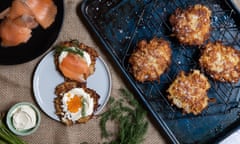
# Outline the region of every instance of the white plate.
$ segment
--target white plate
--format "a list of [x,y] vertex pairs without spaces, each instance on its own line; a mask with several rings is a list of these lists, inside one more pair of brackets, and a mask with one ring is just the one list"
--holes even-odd
[[[38,104],[43,111],[50,117],[55,120],[60,121],[59,117],[55,114],[54,99],[57,96],[54,94],[56,86],[64,82],[64,78],[63,77],[56,69],[56,67],[54,61],[54,51],[51,51],[44,57],[38,65],[34,74],[33,81],[33,90],[35,98]],[[96,91],[100,96],[99,103],[100,105],[95,113],[95,114],[99,114],[107,102],[110,96],[111,90],[111,78],[109,70],[107,66],[101,57],[98,57],[96,61],[96,68],[94,74],[90,76],[87,80],[87,87],[92,89]]]

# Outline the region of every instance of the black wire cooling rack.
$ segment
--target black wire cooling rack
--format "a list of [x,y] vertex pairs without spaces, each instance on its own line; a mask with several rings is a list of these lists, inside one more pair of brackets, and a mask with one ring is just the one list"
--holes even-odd
[[[193,46],[186,46],[179,44],[177,40],[172,36],[171,26],[169,23],[169,16],[178,8],[185,8],[191,5],[198,4],[202,4],[207,6],[212,10],[211,25],[212,27],[209,41],[222,41],[225,45],[230,45],[239,50],[240,50],[240,16],[230,4],[228,1],[208,0],[196,0],[192,1],[186,0],[85,0],[82,4],[82,13],[92,29],[95,33],[118,66],[139,96],[159,125],[166,133],[173,143],[201,143],[212,142],[231,129],[240,122],[239,118],[240,106],[240,82],[235,84],[218,82],[208,77],[211,84],[211,88],[208,93],[208,97],[216,99],[214,102],[210,102],[207,109],[197,116],[190,114],[182,114],[181,110],[171,105],[166,96],[166,90],[175,78],[179,72],[183,70],[187,72],[193,69],[201,69],[198,62],[200,55],[200,51],[199,47]],[[140,83],[136,82],[129,71],[130,66],[128,60],[132,52],[136,47],[136,43],[143,39],[149,40],[155,37],[161,37],[169,41],[173,52],[172,57],[172,63],[168,70],[160,77],[160,81]]]

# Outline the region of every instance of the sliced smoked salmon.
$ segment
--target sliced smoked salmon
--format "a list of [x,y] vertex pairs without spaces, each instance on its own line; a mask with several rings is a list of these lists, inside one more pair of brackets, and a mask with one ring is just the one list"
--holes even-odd
[[14,0],[7,15],[7,18],[11,19],[15,19],[25,14],[25,15],[29,15],[33,16],[33,14],[30,8],[26,5],[25,0]]
[[73,80],[79,81],[83,81],[88,77],[90,72],[89,67],[86,62],[85,59],[76,54],[68,53],[67,55],[62,61],[59,65],[59,67],[64,76],[69,78]]
[[54,22],[56,14],[57,14],[57,8],[53,1],[51,0],[24,0],[26,5],[30,8],[32,12],[35,17],[36,21],[45,29],[47,28]]
[[10,7],[6,9],[0,13],[0,19],[3,19],[3,21],[0,25],[0,37],[2,42],[1,43],[2,46],[15,46],[21,43],[26,43],[27,41],[31,36],[32,29],[36,28],[39,24],[45,29],[46,29],[54,22],[56,14],[57,14],[57,8],[53,1],[54,0],[13,0],[11,7]]
[[1,45],[6,47],[10,46],[14,46],[18,45],[22,43],[25,43],[30,39],[32,30],[31,29],[26,27],[20,26],[15,23],[10,19],[5,19],[0,25],[0,35],[2,42],[1,40]]
[[26,27],[32,29],[37,27],[38,25],[38,24],[35,20],[33,16],[27,15],[25,14],[13,20],[13,22],[20,26]]

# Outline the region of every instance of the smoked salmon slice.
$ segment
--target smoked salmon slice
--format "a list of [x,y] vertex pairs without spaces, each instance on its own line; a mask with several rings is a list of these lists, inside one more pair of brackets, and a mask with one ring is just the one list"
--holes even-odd
[[26,5],[25,0],[14,0],[7,15],[7,18],[12,19],[12,20],[25,14],[26,15],[34,16],[33,15],[33,14],[30,8]]
[[24,0],[26,5],[29,7],[33,14],[37,22],[45,29],[47,28],[54,22],[56,14],[57,14],[57,8],[53,1],[51,0]]
[[5,19],[0,25],[0,36],[2,40],[1,43],[2,46],[6,46],[6,47],[10,46],[14,46],[18,45],[22,43],[25,43],[30,39],[32,30],[29,28],[17,25],[13,20],[9,19]]
[[33,16],[27,15],[25,14],[13,20],[13,22],[20,26],[26,27],[32,29],[37,27],[38,25],[38,24],[35,20]]
[[70,53],[68,53],[68,54],[62,61],[59,65],[59,67],[64,76],[72,80],[81,81],[85,81],[86,77],[88,77],[90,73],[89,67],[84,59],[78,55]]

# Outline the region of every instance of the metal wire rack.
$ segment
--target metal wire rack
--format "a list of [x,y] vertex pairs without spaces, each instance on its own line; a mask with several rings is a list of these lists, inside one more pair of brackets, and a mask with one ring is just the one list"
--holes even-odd
[[[178,109],[172,107],[170,103],[166,99],[166,95],[165,90],[181,70],[188,71],[192,69],[200,69],[198,64],[198,60],[200,52],[198,47],[187,47],[179,44],[175,39],[171,37],[171,27],[168,22],[169,15],[178,7],[184,8],[190,5],[193,5],[193,2],[186,1],[169,1],[165,2],[155,1],[153,5],[148,6],[152,8],[146,8],[139,20],[137,28],[134,32],[136,38],[138,31],[144,34],[151,34],[142,36],[137,40],[144,38],[150,39],[154,36],[164,37],[166,39],[172,42],[173,56],[172,65],[168,72],[164,74],[161,78],[160,83],[141,84],[137,84],[137,86],[141,91],[148,101],[154,105],[156,105],[155,108],[159,113],[167,113],[162,115],[167,118],[173,119],[177,118],[186,117],[186,115],[179,114],[177,113]],[[234,13],[232,9],[224,10],[226,9],[221,8],[221,3],[217,3],[214,1],[201,1],[202,4],[209,6],[213,13],[212,20],[212,30],[211,34],[210,41],[221,41],[226,44],[234,46],[237,49],[239,49],[239,27],[235,23],[235,21],[232,17]],[[239,84],[220,83],[209,78],[211,82],[212,88],[209,93],[209,96],[216,99],[216,102],[210,104],[208,109],[202,113],[202,116],[206,116],[216,114],[224,114],[229,112],[233,109],[239,109],[239,99],[236,97],[239,97]],[[134,47],[130,44],[129,49],[125,51],[125,58],[121,60],[125,62],[124,66],[128,71],[129,65],[124,61],[127,61],[129,55]]]
[[[225,1],[209,0],[187,1],[189,0],[100,0],[94,1],[89,0],[85,2],[83,9],[85,16],[105,47],[112,56],[114,60],[137,92],[140,96],[144,103],[174,143],[202,143],[213,139],[225,131],[232,124],[238,122],[240,107],[240,82],[235,84],[229,83],[222,83],[209,78],[211,84],[211,88],[208,93],[208,96],[215,99],[215,102],[210,102],[208,108],[199,115],[195,116],[190,114],[182,114],[181,110],[171,105],[166,96],[166,90],[175,78],[179,72],[183,70],[187,72],[193,69],[201,69],[198,62],[200,55],[200,51],[199,47],[193,46],[186,46],[179,44],[177,40],[171,36],[172,31],[168,20],[170,15],[174,12],[176,8],[184,8],[199,3],[207,6],[212,10],[211,25],[212,27],[209,41],[222,41],[225,45],[230,45],[239,50],[240,50],[240,37],[239,16],[233,8]],[[172,57],[172,63],[168,70],[160,77],[160,81],[140,83],[136,82],[129,71],[130,66],[128,62],[129,57],[135,48],[138,41],[144,39],[149,40],[155,37],[161,37],[169,41],[173,52]]]

